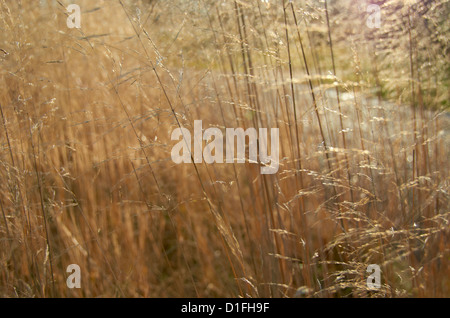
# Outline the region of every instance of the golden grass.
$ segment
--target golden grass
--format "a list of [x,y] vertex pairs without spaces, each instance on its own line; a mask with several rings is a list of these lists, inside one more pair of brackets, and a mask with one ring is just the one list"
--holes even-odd
[[[65,3],[41,7],[34,1],[0,1],[1,146],[0,157],[0,297],[294,297],[450,297],[449,234],[449,194],[448,35],[448,1],[382,1],[382,27],[378,30],[365,27],[366,16],[349,0],[328,4],[329,30],[322,1],[211,1],[76,1],[82,8],[82,29],[67,29]],[[278,127],[280,131],[280,169],[276,175],[260,175],[260,164],[174,164],[171,159],[171,133],[179,123],[192,131],[193,121],[202,118],[204,127]],[[82,288],[73,290],[66,287],[66,267],[72,263],[81,266]],[[367,289],[367,265],[380,264],[382,271],[382,287],[375,291]]]

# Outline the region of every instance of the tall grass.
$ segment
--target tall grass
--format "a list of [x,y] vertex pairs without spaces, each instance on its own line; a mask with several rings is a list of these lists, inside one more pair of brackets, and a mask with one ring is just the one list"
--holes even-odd
[[[380,5],[382,17],[379,30],[367,27],[366,1],[266,1],[159,0],[76,1],[82,8],[82,29],[68,29],[66,24],[68,0],[39,6],[36,1],[1,1],[0,74],[1,147],[0,152],[0,297],[450,297],[449,246],[449,90],[448,1],[374,1]],[[193,132],[193,121],[203,119],[203,128],[280,128],[280,169],[275,175],[261,175],[259,162],[224,164],[174,164],[171,159],[171,131],[182,126]],[[366,285],[368,264],[381,266],[382,288],[373,291]],[[68,289],[66,267],[78,263],[82,273],[81,289]]]

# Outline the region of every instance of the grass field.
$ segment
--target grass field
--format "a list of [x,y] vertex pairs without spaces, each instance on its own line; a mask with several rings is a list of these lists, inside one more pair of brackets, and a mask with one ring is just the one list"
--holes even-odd
[[[69,1],[0,0],[0,143],[0,297],[450,297],[450,202],[449,27],[450,2],[446,0],[375,1],[249,0],[126,0],[72,1],[81,7],[81,28],[67,27]],[[203,120],[203,128],[279,128],[279,171],[275,174],[260,174],[261,162],[229,163],[173,163],[171,131],[182,126],[193,132],[194,120]],[[70,263],[81,268],[81,288],[69,289],[66,283]],[[369,264],[381,266],[381,287],[373,290],[367,284]],[[374,28],[374,13],[366,10],[370,3],[378,5],[381,19]]]

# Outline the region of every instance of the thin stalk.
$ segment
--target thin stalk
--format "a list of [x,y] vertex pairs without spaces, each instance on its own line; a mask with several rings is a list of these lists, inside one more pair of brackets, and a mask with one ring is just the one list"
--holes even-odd
[[[331,36],[331,31],[329,18],[329,14],[327,4],[327,0],[325,0],[324,3],[325,7],[326,19],[327,23],[328,37],[330,45],[330,51],[332,62],[333,75],[336,79],[336,68],[334,54],[332,37]],[[335,85],[339,115],[340,128],[342,136],[342,140],[344,149],[347,150],[347,146],[344,127],[343,122],[343,116],[342,112],[340,99],[339,90],[337,85]],[[350,170],[348,157],[346,152],[344,152],[345,160],[346,164],[348,184],[349,184],[351,201],[354,202],[354,198],[353,193],[351,182]]]

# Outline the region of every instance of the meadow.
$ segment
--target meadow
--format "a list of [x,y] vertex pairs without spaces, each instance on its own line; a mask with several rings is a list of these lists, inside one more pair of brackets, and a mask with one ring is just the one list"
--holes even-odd
[[[450,204],[449,23],[450,5],[449,0],[293,0],[132,0],[64,1],[0,0],[0,209],[0,297],[440,297],[450,297]],[[261,174],[262,162],[247,159],[245,163],[173,163],[171,132],[182,127],[194,132],[194,120],[203,120],[203,129],[216,128],[224,133],[227,128],[279,128],[279,167],[275,174]],[[81,288],[67,288],[68,265],[77,264],[81,270]],[[69,28],[67,6],[75,2],[81,9],[81,28]],[[381,285],[376,290],[367,285],[369,264],[381,266]],[[379,8],[380,20],[367,7],[372,4]]]

